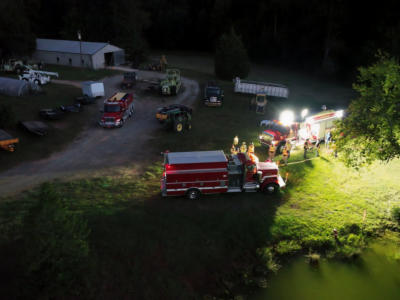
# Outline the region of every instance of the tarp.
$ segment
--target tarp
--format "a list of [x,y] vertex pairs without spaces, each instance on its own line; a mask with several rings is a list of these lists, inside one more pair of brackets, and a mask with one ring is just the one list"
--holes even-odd
[[21,96],[25,95],[29,93],[29,84],[27,81],[4,77],[0,77],[0,94],[11,96]]

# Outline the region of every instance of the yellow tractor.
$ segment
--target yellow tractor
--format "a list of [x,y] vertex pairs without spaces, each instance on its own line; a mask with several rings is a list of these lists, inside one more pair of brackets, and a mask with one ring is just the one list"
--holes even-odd
[[255,111],[256,111],[257,114],[265,114],[265,109],[267,102],[267,95],[264,93],[257,93],[250,101],[250,110]]

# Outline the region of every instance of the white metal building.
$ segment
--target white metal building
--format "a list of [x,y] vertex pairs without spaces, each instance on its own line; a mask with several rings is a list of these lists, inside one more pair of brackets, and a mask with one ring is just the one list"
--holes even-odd
[[36,50],[33,55],[34,60],[40,60],[48,64],[56,64],[79,67],[82,66],[95,69],[103,68],[107,66],[120,65],[125,63],[125,54],[124,50],[108,43],[91,42],[63,40],[43,39],[36,39]]

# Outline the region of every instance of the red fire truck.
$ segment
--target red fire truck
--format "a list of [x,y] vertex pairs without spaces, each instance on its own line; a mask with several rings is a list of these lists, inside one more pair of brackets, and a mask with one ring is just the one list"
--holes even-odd
[[291,132],[291,127],[282,125],[279,121],[273,120],[274,121],[267,120],[263,120],[261,126],[265,126],[265,130],[261,134],[259,137],[259,140],[261,144],[268,147],[272,144],[276,147],[277,153],[281,153],[286,143],[286,141],[289,137]]
[[104,109],[103,114],[99,122],[100,126],[109,128],[114,127],[122,127],[127,118],[132,116],[134,109],[133,98],[133,94],[129,93],[118,92],[106,100],[104,102]]
[[222,150],[218,151],[176,152],[168,152],[164,153],[164,170],[161,182],[161,191],[163,196],[174,196],[185,195],[190,199],[198,199],[201,194],[229,193],[234,192],[251,192],[262,191],[268,194],[274,193],[286,185],[279,173],[278,167],[275,163],[267,162],[259,162],[256,156],[242,153],[226,156]]

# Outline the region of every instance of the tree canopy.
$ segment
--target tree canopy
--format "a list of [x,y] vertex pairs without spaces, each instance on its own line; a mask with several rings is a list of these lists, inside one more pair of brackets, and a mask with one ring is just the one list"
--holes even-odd
[[233,28],[232,28],[229,34],[224,34],[220,39],[216,49],[215,60],[215,73],[218,78],[229,80],[237,77],[246,78],[250,70],[250,62],[245,48],[240,37],[235,32]]
[[389,161],[400,156],[400,66],[397,59],[390,57],[386,54],[379,53],[377,56],[378,60],[368,67],[360,67],[357,82],[352,86],[359,94],[358,98],[352,101],[348,109],[347,117],[340,121],[334,135],[336,140],[337,147],[347,165],[355,167],[370,163],[376,160],[383,161]]
[[353,75],[351,71],[357,66],[367,64],[379,47],[399,57],[400,51],[400,23],[396,1],[383,1],[377,6],[364,6],[361,14],[358,1],[331,0],[327,1],[273,0],[257,1],[221,0],[190,1],[186,0],[95,0],[89,1],[67,0],[1,0],[0,8],[3,13],[0,23],[0,51],[5,56],[26,54],[34,48],[34,37],[58,39],[77,39],[77,30],[81,30],[83,39],[87,41],[110,42],[127,50],[127,55],[138,56],[145,50],[147,43],[151,49],[192,50],[212,53],[216,46],[221,35],[233,27],[240,36],[251,58],[281,64],[289,64],[312,70],[322,66],[326,69]]

